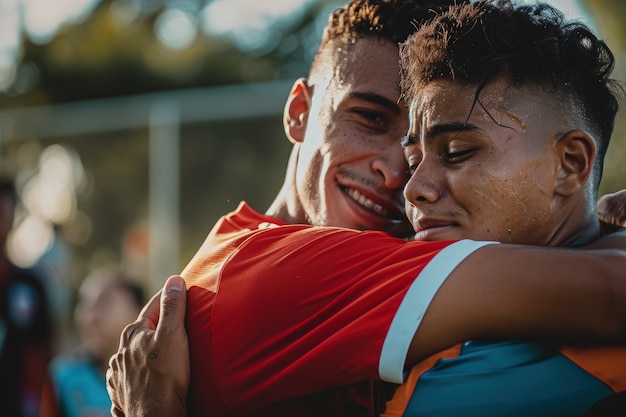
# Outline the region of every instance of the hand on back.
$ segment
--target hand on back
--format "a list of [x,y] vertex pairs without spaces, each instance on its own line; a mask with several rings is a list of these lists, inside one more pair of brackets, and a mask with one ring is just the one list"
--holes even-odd
[[600,198],[597,205],[598,209],[598,214],[603,226],[604,232],[610,232],[622,228],[626,228],[626,190],[622,190],[615,193],[605,195]]
[[113,416],[118,417],[124,416],[133,417],[148,416],[153,417],[164,416],[173,417],[186,415],[186,399],[190,377],[189,348],[185,327],[186,293],[185,283],[180,276],[172,276],[166,282],[163,290],[156,294],[144,308],[135,322],[127,326],[122,333],[118,352],[111,357],[106,375],[107,389],[113,403],[111,411]]

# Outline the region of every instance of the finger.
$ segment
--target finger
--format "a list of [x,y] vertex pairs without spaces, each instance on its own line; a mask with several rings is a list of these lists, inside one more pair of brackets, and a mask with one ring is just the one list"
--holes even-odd
[[139,340],[140,341],[147,335],[153,334],[156,327],[156,324],[148,320],[149,319],[143,320],[139,319],[134,322],[127,325],[122,331],[120,338],[120,342],[118,348],[118,352],[121,352],[126,349],[131,347],[135,343]]
[[[110,399],[112,403],[112,410],[117,409],[118,399],[114,382],[114,372],[113,368],[115,359],[115,355],[113,355],[109,362],[109,367],[106,372],[105,376],[106,384],[106,389]],[[112,413],[113,416],[118,414]]]
[[160,312],[160,306],[161,290],[152,296],[148,303],[143,307],[138,316],[137,321],[145,323],[144,325],[154,330],[159,320]]
[[105,374],[106,388],[108,394],[113,403],[115,403],[117,399],[114,382],[113,379],[113,370],[111,366],[112,360],[113,362],[113,356],[109,362],[109,368],[107,369]]
[[155,337],[158,339],[160,334],[173,332],[184,326],[185,315],[186,311],[186,286],[184,280],[179,275],[173,275],[166,282],[164,288],[161,293],[160,301],[161,307],[161,316],[157,325]]
[[622,228],[626,226],[626,190],[618,191],[620,192],[605,195],[599,199],[598,204],[597,202],[598,215],[601,221],[617,228]]

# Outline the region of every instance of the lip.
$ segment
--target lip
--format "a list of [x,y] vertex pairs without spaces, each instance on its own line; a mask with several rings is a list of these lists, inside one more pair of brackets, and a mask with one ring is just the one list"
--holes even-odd
[[436,219],[421,219],[417,221],[417,226],[414,239],[417,240],[427,241],[440,240],[454,239],[454,237],[450,236],[450,232],[452,232],[459,226],[456,222],[448,220]]

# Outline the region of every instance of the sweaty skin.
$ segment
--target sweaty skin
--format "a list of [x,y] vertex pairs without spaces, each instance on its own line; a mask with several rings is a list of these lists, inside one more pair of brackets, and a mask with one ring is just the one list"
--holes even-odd
[[[489,84],[481,93],[482,107],[476,107],[468,118],[474,97],[475,86],[441,81],[430,83],[423,91],[418,102],[412,103],[411,126],[405,144],[405,153],[412,176],[406,187],[407,214],[417,231],[416,238],[422,240],[472,239],[547,246],[566,246],[594,241],[600,234],[597,212],[588,207],[589,190],[574,196],[564,194],[560,187],[565,185],[555,179],[555,175],[566,175],[559,152],[565,143],[589,149],[588,164],[595,158],[595,148],[592,139],[582,131],[573,128],[576,124],[560,113],[535,111],[551,99],[534,87],[508,88],[508,80],[500,79]],[[579,187],[589,188],[587,181],[591,173],[586,173]]]

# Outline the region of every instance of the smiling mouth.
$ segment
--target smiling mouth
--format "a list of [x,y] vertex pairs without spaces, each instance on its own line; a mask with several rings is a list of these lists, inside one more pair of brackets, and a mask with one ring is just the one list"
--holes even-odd
[[358,191],[354,189],[350,188],[344,188],[345,193],[359,204],[383,217],[393,218],[389,210],[371,200]]

